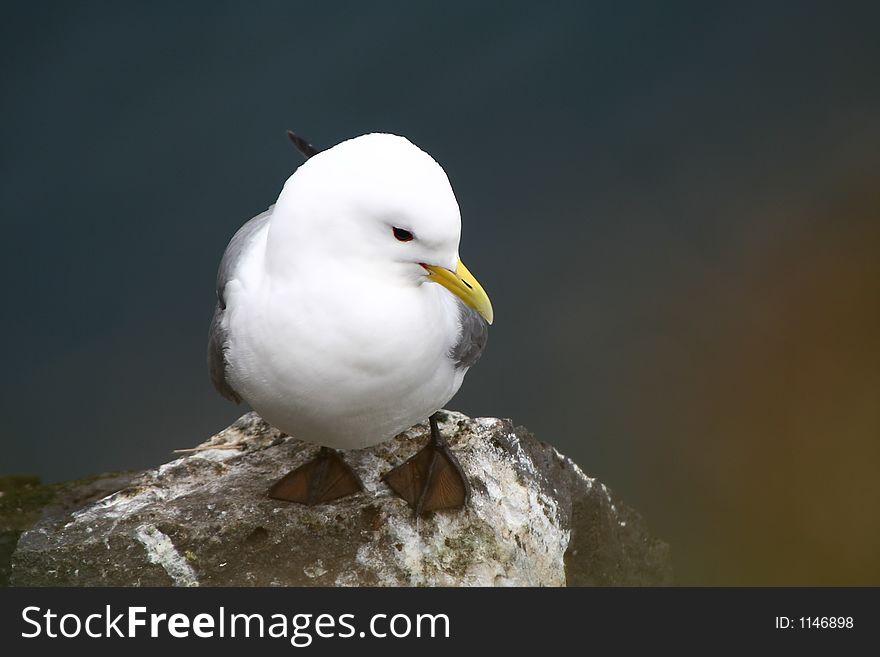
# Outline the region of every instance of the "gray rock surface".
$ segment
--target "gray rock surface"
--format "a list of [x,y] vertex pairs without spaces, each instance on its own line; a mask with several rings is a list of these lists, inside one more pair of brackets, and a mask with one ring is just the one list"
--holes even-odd
[[366,491],[328,505],[309,507],[268,499],[264,493],[273,482],[314,455],[316,448],[276,431],[251,412],[200,446],[201,450],[125,480],[123,489],[78,508],[56,503],[20,539],[12,558],[12,585],[217,586],[264,585],[326,586],[541,585],[664,585],[672,582],[668,545],[650,536],[642,519],[600,482],[586,476],[571,460],[504,419],[476,418],[448,411],[440,425],[471,480],[474,498],[464,511],[443,511],[420,519],[380,481],[380,476],[415,453],[428,440],[428,425],[419,425],[386,444],[344,454],[363,481]]

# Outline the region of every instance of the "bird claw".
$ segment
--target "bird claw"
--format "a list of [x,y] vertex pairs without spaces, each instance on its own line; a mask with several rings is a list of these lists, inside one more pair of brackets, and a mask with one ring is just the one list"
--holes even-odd
[[299,503],[311,506],[329,502],[362,491],[363,486],[357,474],[350,468],[336,451],[328,448],[322,448],[317,457],[309,461],[287,474],[269,489],[267,496],[273,499]]
[[468,502],[470,497],[470,486],[457,459],[446,444],[433,441],[408,460],[388,473],[382,478],[395,493],[405,500],[419,517],[434,510],[463,508]]

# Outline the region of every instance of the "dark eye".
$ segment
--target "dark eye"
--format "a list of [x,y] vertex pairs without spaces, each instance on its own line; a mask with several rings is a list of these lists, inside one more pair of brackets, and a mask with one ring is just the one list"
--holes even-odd
[[410,231],[397,227],[393,227],[393,233],[395,238],[401,242],[405,242],[410,241],[414,239],[414,235]]

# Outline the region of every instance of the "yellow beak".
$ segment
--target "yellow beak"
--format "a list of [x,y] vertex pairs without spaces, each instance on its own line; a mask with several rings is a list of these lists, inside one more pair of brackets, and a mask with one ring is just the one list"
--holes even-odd
[[422,265],[429,273],[429,280],[440,284],[462,300],[466,304],[477,312],[491,325],[494,317],[491,301],[481,285],[460,260],[459,261],[455,272],[442,267],[436,266]]

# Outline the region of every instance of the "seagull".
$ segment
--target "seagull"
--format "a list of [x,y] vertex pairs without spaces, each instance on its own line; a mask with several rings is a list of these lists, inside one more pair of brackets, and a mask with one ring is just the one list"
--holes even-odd
[[221,395],[237,403],[243,400],[278,430],[320,447],[316,456],[275,483],[267,493],[270,498],[309,505],[323,504],[364,490],[360,479],[338,452],[381,444],[427,418],[431,433],[429,444],[381,478],[419,514],[466,506],[471,485],[439,429],[436,413],[457,393],[469,368],[478,360],[486,345],[494,310],[484,289],[459,259],[461,224],[460,209],[445,171],[433,158],[404,137],[382,133],[365,134],[320,151],[294,133],[287,134],[306,159],[287,180],[275,204],[246,223],[234,234],[222,257],[217,278],[217,302],[209,333],[208,362],[212,382]]

